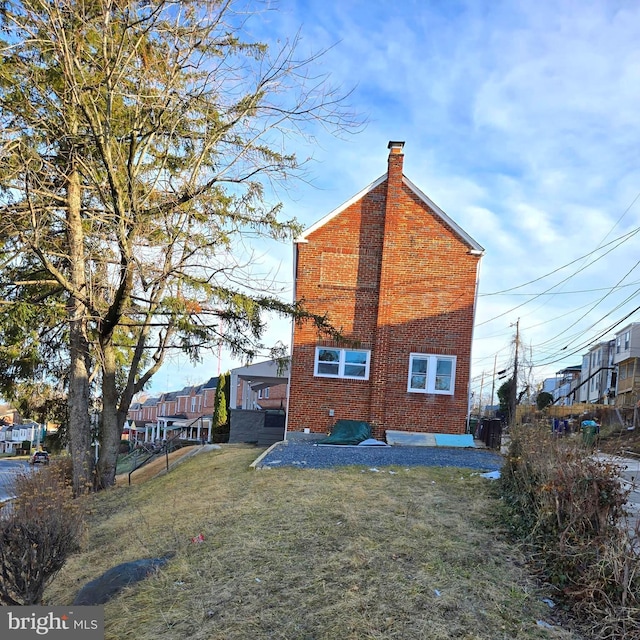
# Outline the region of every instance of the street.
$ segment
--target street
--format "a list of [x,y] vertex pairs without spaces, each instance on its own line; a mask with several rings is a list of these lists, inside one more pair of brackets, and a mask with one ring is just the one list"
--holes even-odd
[[14,480],[16,475],[29,469],[28,461],[25,459],[0,458],[0,503],[14,496],[13,490]]

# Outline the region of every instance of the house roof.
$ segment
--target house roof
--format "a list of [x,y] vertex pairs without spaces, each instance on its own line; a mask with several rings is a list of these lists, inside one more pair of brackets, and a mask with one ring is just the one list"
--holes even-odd
[[219,378],[217,377],[212,377],[206,382],[194,387],[195,394],[197,395],[201,394],[204,390],[209,389],[215,389],[217,386]]
[[[425,204],[450,228],[470,247],[471,252],[480,254],[484,253],[484,248],[478,243],[456,223],[436,204],[403,174],[403,184],[408,188]],[[329,213],[299,235],[295,240],[296,243],[307,243],[309,235],[316,231],[340,214],[349,207],[361,199],[368,193],[387,180],[388,174],[386,173],[373,182],[356,194],[350,199]]]
[[559,374],[564,374],[574,372],[580,372],[582,368],[582,365],[572,365],[570,366],[565,368],[557,372]]
[[251,388],[256,391],[268,387],[287,383],[289,378],[289,370],[290,366],[288,362],[282,366],[275,360],[270,360],[238,368],[231,370],[232,377],[236,377],[248,383]]

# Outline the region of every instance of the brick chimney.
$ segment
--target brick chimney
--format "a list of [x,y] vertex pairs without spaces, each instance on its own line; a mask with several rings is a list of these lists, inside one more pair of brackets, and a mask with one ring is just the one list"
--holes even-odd
[[389,151],[388,164],[388,182],[390,186],[396,187],[400,187],[402,183],[404,153],[403,153],[404,141],[390,141],[388,144]]
[[401,213],[403,165],[403,141],[390,141],[388,145],[389,151],[385,211],[384,236],[381,260],[376,327],[370,377],[371,382],[370,413],[369,419],[373,427],[375,437],[381,438],[384,434],[384,425],[386,425],[388,365],[386,358],[376,357],[376,354],[387,354],[389,348],[391,315],[395,304],[395,289],[392,266],[397,263],[397,253],[406,251],[405,247],[399,245],[396,239],[397,221]]

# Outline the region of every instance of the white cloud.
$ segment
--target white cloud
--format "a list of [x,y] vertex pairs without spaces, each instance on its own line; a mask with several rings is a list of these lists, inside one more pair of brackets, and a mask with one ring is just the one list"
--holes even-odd
[[[543,375],[579,361],[579,353],[559,350],[572,339],[578,348],[638,304],[634,298],[624,302],[635,287],[618,289],[587,313],[628,270],[628,282],[640,279],[635,270],[637,238],[632,239],[598,261],[585,259],[550,276],[542,277],[639,225],[640,200],[623,216],[640,191],[638,104],[640,100],[640,5],[614,0],[550,3],[478,1],[446,2],[358,0],[330,3],[320,0],[290,0],[253,26],[255,35],[268,40],[291,35],[302,25],[302,49],[316,51],[334,45],[320,64],[333,83],[354,90],[349,102],[370,119],[367,128],[356,136],[338,140],[318,130],[316,144],[292,143],[301,158],[313,157],[308,173],[313,183],[278,192],[285,204],[284,216],[296,216],[306,225],[312,224],[386,171],[386,142],[391,139],[405,140],[405,174],[487,250],[481,267],[481,294],[517,287],[538,277],[543,279],[504,295],[479,298],[478,315],[478,325],[474,353],[476,375],[493,367],[494,354],[499,353],[499,365],[508,362],[513,324],[520,316],[523,339],[533,348],[533,361],[547,364],[538,371]],[[272,266],[283,260],[281,275],[288,275],[289,247],[265,259]]]

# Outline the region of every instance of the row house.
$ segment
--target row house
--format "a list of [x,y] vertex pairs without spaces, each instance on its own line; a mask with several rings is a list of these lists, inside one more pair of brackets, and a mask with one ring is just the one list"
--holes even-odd
[[218,378],[214,377],[205,383],[198,386],[188,386],[178,391],[168,392],[156,397],[151,397],[141,402],[131,404],[127,417],[129,421],[124,431],[129,433],[129,439],[135,443],[161,441],[179,434],[180,439],[198,442],[211,440],[211,424]]
[[614,343],[614,352],[613,361],[617,368],[617,380],[615,405],[625,413],[634,412],[640,400],[640,323],[631,323],[615,334]]
[[0,428],[0,452],[5,453],[13,453],[17,450],[22,448],[22,443],[28,441],[31,447],[36,449],[41,448],[46,436],[46,427],[35,422],[31,422],[26,424],[21,424],[5,425]]
[[614,404],[615,398],[616,379],[614,362],[615,348],[615,340],[607,340],[593,346],[583,357],[581,369],[580,385],[578,389],[578,402],[593,404]]
[[553,396],[555,405],[562,406],[569,406],[574,404],[578,401],[581,378],[581,373],[582,369],[580,365],[575,365],[563,369],[556,374],[556,378],[552,379],[555,383],[550,392]]
[[600,342],[592,347],[582,358],[582,365],[569,367],[557,373],[556,378],[545,379],[545,383],[553,387],[554,405],[570,405],[578,402],[590,404],[613,405],[624,414],[625,419],[631,420],[631,413],[636,414],[640,401],[640,323],[630,323],[615,333],[613,339]]

